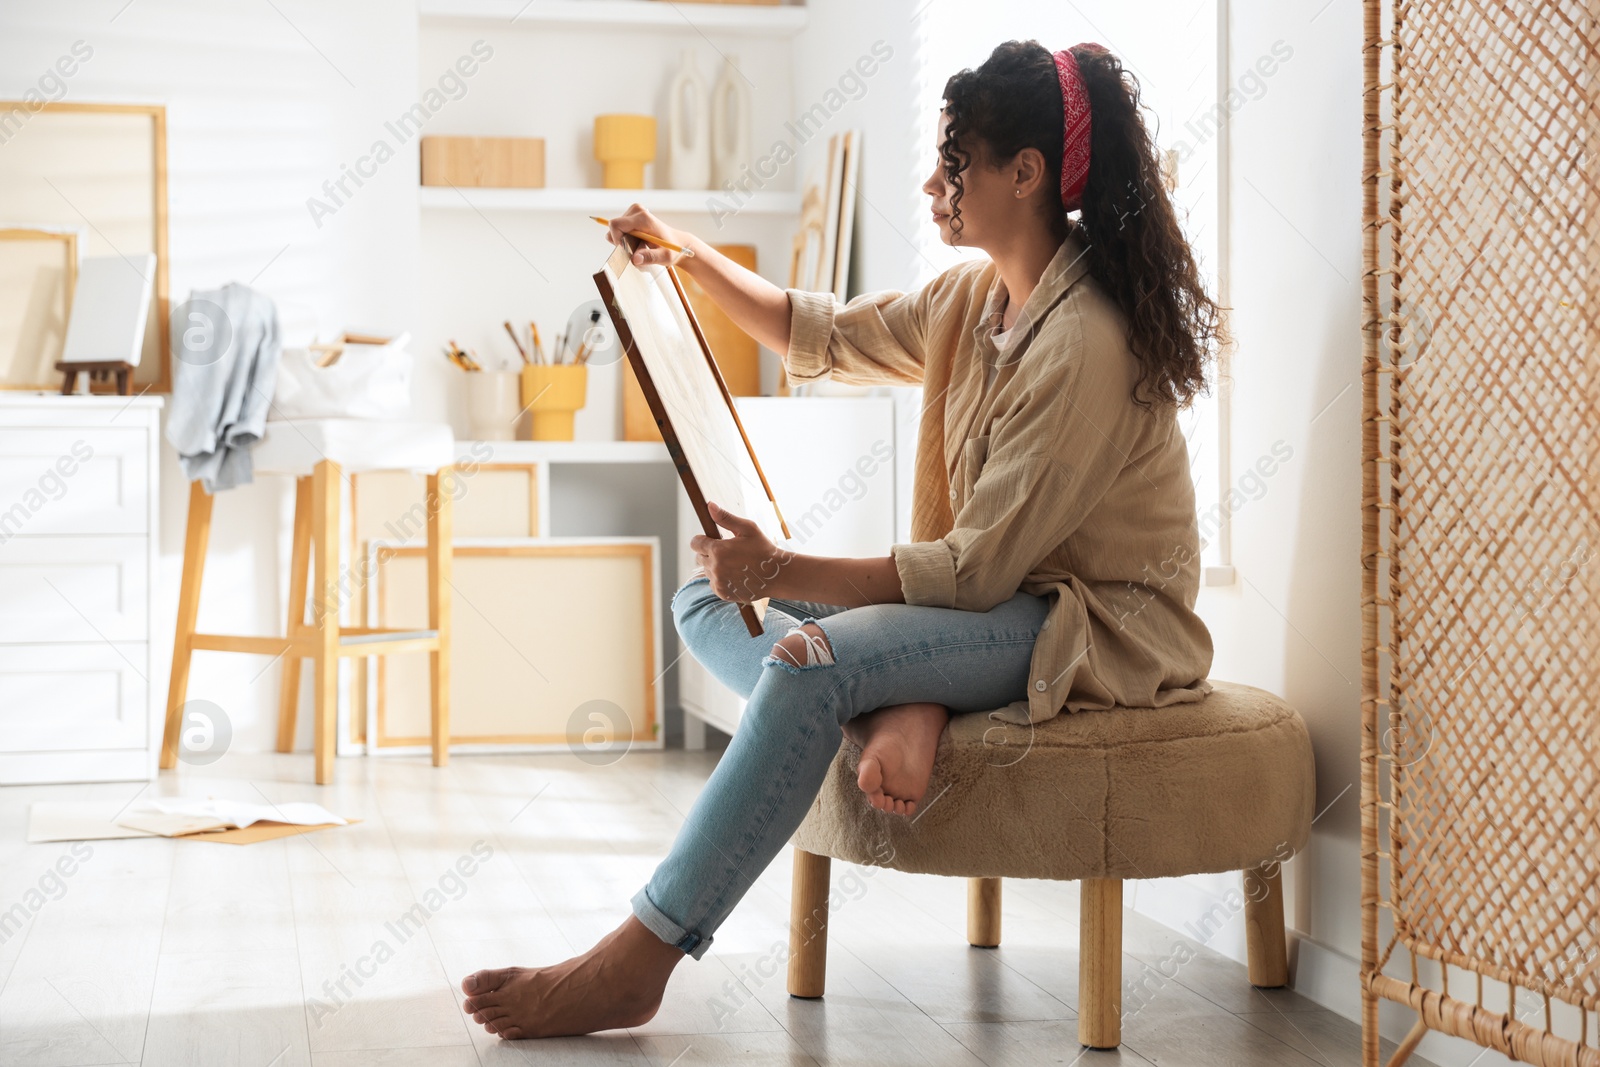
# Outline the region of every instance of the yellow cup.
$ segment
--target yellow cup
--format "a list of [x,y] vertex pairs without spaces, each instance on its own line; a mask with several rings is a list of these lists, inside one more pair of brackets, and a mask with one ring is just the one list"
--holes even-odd
[[521,372],[521,402],[531,415],[531,439],[537,441],[570,441],[574,439],[574,414],[585,405],[587,388],[587,367],[583,365],[524,365]]
[[655,158],[656,122],[653,116],[628,114],[606,114],[595,117],[593,129],[594,155],[603,167],[602,187],[607,188],[644,188],[644,166]]

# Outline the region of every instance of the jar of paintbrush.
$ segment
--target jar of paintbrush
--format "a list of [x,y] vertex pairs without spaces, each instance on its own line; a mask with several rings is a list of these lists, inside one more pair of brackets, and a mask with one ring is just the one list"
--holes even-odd
[[[570,334],[558,334],[547,352],[536,326],[530,321],[527,346],[518,345],[525,362],[521,370],[521,407],[530,413],[530,439],[538,441],[569,441],[574,439],[575,413],[586,404],[588,382],[587,361],[594,348],[586,336],[574,337]],[[513,340],[519,340],[508,321],[506,329],[512,332]]]
[[474,353],[460,347],[452,339],[444,351],[446,359],[466,373],[466,398],[470,440],[506,441],[515,439],[520,412],[518,371],[511,369],[488,369]]

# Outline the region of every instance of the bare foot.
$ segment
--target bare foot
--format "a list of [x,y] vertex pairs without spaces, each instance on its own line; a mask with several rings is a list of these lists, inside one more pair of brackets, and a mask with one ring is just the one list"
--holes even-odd
[[886,707],[856,718],[846,725],[845,734],[862,747],[857,783],[874,807],[885,812],[907,816],[914,815],[927,791],[939,739],[949,718],[946,706],[930,703],[912,703]]
[[642,1025],[656,1014],[673,967],[686,956],[681,950],[662,940],[632,916],[583,955],[549,967],[480,970],[462,980],[462,989],[467,995],[462,1008],[488,1031],[508,1040],[585,1034],[603,1030]]

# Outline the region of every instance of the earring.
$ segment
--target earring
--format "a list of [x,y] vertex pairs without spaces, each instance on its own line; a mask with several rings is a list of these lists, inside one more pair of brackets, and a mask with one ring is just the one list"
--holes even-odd
[[1015,190],[1015,196],[1019,198],[1022,196],[1022,191],[1019,187],[1019,189]]

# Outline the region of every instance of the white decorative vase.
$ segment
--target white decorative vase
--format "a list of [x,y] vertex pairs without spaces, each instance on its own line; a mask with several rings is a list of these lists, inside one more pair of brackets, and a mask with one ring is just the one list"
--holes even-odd
[[724,187],[727,182],[737,182],[750,157],[751,125],[751,97],[749,84],[739,70],[736,56],[729,55],[712,93],[712,118],[711,129],[713,176],[718,187]]
[[710,187],[712,172],[710,117],[710,96],[707,83],[700,73],[693,50],[684,48],[680,65],[669,86],[668,141],[669,187],[680,190],[703,190]]

